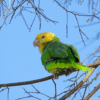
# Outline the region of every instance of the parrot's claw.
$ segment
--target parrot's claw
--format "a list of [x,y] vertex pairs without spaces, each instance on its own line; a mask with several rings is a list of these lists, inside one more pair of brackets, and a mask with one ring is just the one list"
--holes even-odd
[[57,74],[60,72],[57,72],[57,70],[53,73],[54,79],[59,79],[59,76]]
[[66,77],[67,76],[70,74],[70,71],[66,69],[64,69]]
[[59,79],[59,76],[58,78],[57,73],[53,73],[54,79]]
[[70,69],[71,73],[73,70],[71,67]]

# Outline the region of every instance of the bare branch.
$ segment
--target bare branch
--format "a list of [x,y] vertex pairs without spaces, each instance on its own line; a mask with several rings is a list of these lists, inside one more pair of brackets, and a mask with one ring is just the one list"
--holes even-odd
[[[33,2],[35,1],[29,0],[21,0],[21,2],[18,1],[20,0],[17,0],[18,4],[18,6],[14,7],[15,0],[13,0],[12,4],[11,1],[12,0],[9,0],[9,4],[11,4],[10,10],[5,4],[4,6],[3,1],[1,2],[4,7],[8,10],[7,15],[5,16],[5,12],[4,10],[3,14],[4,12],[3,17],[5,17],[6,17],[2,25],[0,26],[0,30],[2,28],[6,21],[7,18],[9,18],[7,17],[11,15],[11,18],[9,24],[10,24],[15,14],[19,7],[20,9],[21,15],[22,15],[22,11],[25,10],[31,13],[35,14],[35,16],[30,26],[30,29],[28,26],[25,20],[24,16],[22,16],[23,19],[25,23],[25,24],[29,30],[30,31],[36,16],[38,17],[39,21],[39,30],[41,27],[41,16],[48,22],[49,21],[54,23],[55,24],[59,22],[52,20],[46,16],[43,12],[44,10],[40,8],[40,0],[39,0],[38,7],[35,6]],[[29,4],[33,7],[25,7],[23,6],[25,2],[29,2],[26,4]],[[31,8],[35,10],[35,13],[30,11],[24,8]],[[9,15],[9,13],[11,9],[13,10]]]
[[88,96],[84,99],[82,100],[89,100],[90,97],[100,88],[100,84],[99,84],[95,87],[94,87],[93,91],[87,95]]
[[91,81],[92,82],[90,82],[85,86],[88,87],[91,83],[92,85],[93,81],[97,79],[97,78],[100,74],[100,72],[97,74],[96,75]]
[[[36,83],[48,80],[53,78],[53,75],[43,78],[35,80],[23,82],[12,83],[4,84],[0,84],[0,87],[16,86],[23,85],[24,85]],[[97,68],[98,65],[100,65],[100,59],[98,62],[94,63],[92,63],[85,66],[89,67],[93,67],[92,70],[95,68]],[[58,73],[57,76],[60,76],[65,74],[65,72],[60,72],[62,73]],[[73,69],[71,73],[76,71],[80,71],[79,70],[75,69]]]
[[82,33],[87,37],[85,38],[89,39],[82,31],[80,28],[78,20],[76,16],[75,14],[75,16],[78,26],[81,37],[84,44],[85,46],[84,38],[83,40]]
[[50,21],[54,23],[55,24],[59,22],[55,21],[54,21],[48,18],[48,16],[47,18],[45,14],[40,12],[31,2],[30,0],[26,0],[31,4],[32,8],[36,9],[34,10],[36,11],[42,16],[47,20],[45,21]]
[[83,100],[84,97],[87,89],[87,87],[85,87],[84,93],[82,99]]
[[35,98],[39,100],[42,100],[40,99],[36,97],[35,97],[25,90],[25,88],[23,88],[25,92],[26,93],[30,96],[28,97],[32,97]]
[[52,79],[52,80],[55,86],[55,100],[57,100],[57,91],[56,84],[53,78]]
[[5,87],[7,88],[0,90],[1,93],[3,91],[9,88]]
[[[100,18],[96,16],[96,15],[100,14],[100,12],[96,13],[98,14],[93,13],[92,15],[85,15],[77,14],[73,12],[68,10],[64,7],[56,0],[54,1],[64,10],[68,13],[68,12],[74,15],[76,19],[78,26],[81,37],[84,44],[85,46],[84,38],[83,40],[82,34],[84,34],[86,36],[87,40],[89,38],[83,33],[85,32],[81,32],[83,31],[80,29],[79,23],[77,17],[78,16],[92,16],[94,19],[94,17],[98,19],[99,21],[100,19]],[[67,32],[67,34],[68,34],[68,33]]]
[[43,93],[42,93],[32,85],[32,87],[38,92],[27,92],[30,93],[38,93],[43,95],[51,99],[52,98],[47,95]]
[[100,45],[99,48],[93,53],[86,58],[86,59],[82,61],[82,65],[83,63],[83,62],[87,60],[90,56],[94,55],[100,48]]
[[7,100],[9,100],[9,88],[7,87],[8,90],[7,95]]
[[87,74],[83,80],[73,89],[67,94],[60,98],[59,100],[64,100],[74,93],[76,90],[77,92],[77,88],[78,89],[85,83],[95,70],[95,68],[92,68],[92,71],[87,73]]

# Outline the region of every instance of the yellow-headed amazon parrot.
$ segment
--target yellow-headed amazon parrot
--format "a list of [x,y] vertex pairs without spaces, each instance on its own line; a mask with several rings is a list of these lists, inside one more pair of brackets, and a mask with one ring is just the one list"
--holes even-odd
[[67,70],[70,69],[76,69],[84,71],[91,71],[91,69],[85,66],[80,64],[79,61],[80,63],[80,57],[76,48],[72,45],[66,44],[61,42],[59,38],[53,33],[49,32],[45,32],[38,34],[36,37],[36,38],[33,43],[34,46],[38,46],[39,50],[42,55],[41,57],[42,63],[47,71],[51,73],[53,73],[55,79],[59,77],[55,77],[55,73],[61,72],[67,69]]

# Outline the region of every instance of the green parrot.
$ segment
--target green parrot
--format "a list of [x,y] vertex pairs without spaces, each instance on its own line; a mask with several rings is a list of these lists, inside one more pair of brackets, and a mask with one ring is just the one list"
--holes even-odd
[[80,57],[76,48],[72,45],[66,44],[61,42],[59,38],[53,33],[49,32],[43,32],[45,33],[41,33],[37,35],[35,41],[34,40],[33,45],[38,47],[41,54],[42,54],[41,59],[42,63],[47,71],[51,73],[53,73],[55,79],[59,79],[58,78],[56,75],[56,73],[62,72],[63,71],[67,71],[68,73],[68,69],[75,69],[85,71],[91,71],[91,69],[85,66],[80,64],[79,61],[80,63]]

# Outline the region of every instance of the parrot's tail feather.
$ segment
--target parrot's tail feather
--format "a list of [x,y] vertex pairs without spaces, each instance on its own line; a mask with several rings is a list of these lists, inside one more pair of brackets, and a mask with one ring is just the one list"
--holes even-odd
[[78,63],[76,63],[74,62],[73,64],[76,69],[84,71],[91,71],[93,70],[88,67],[83,65],[82,65]]

